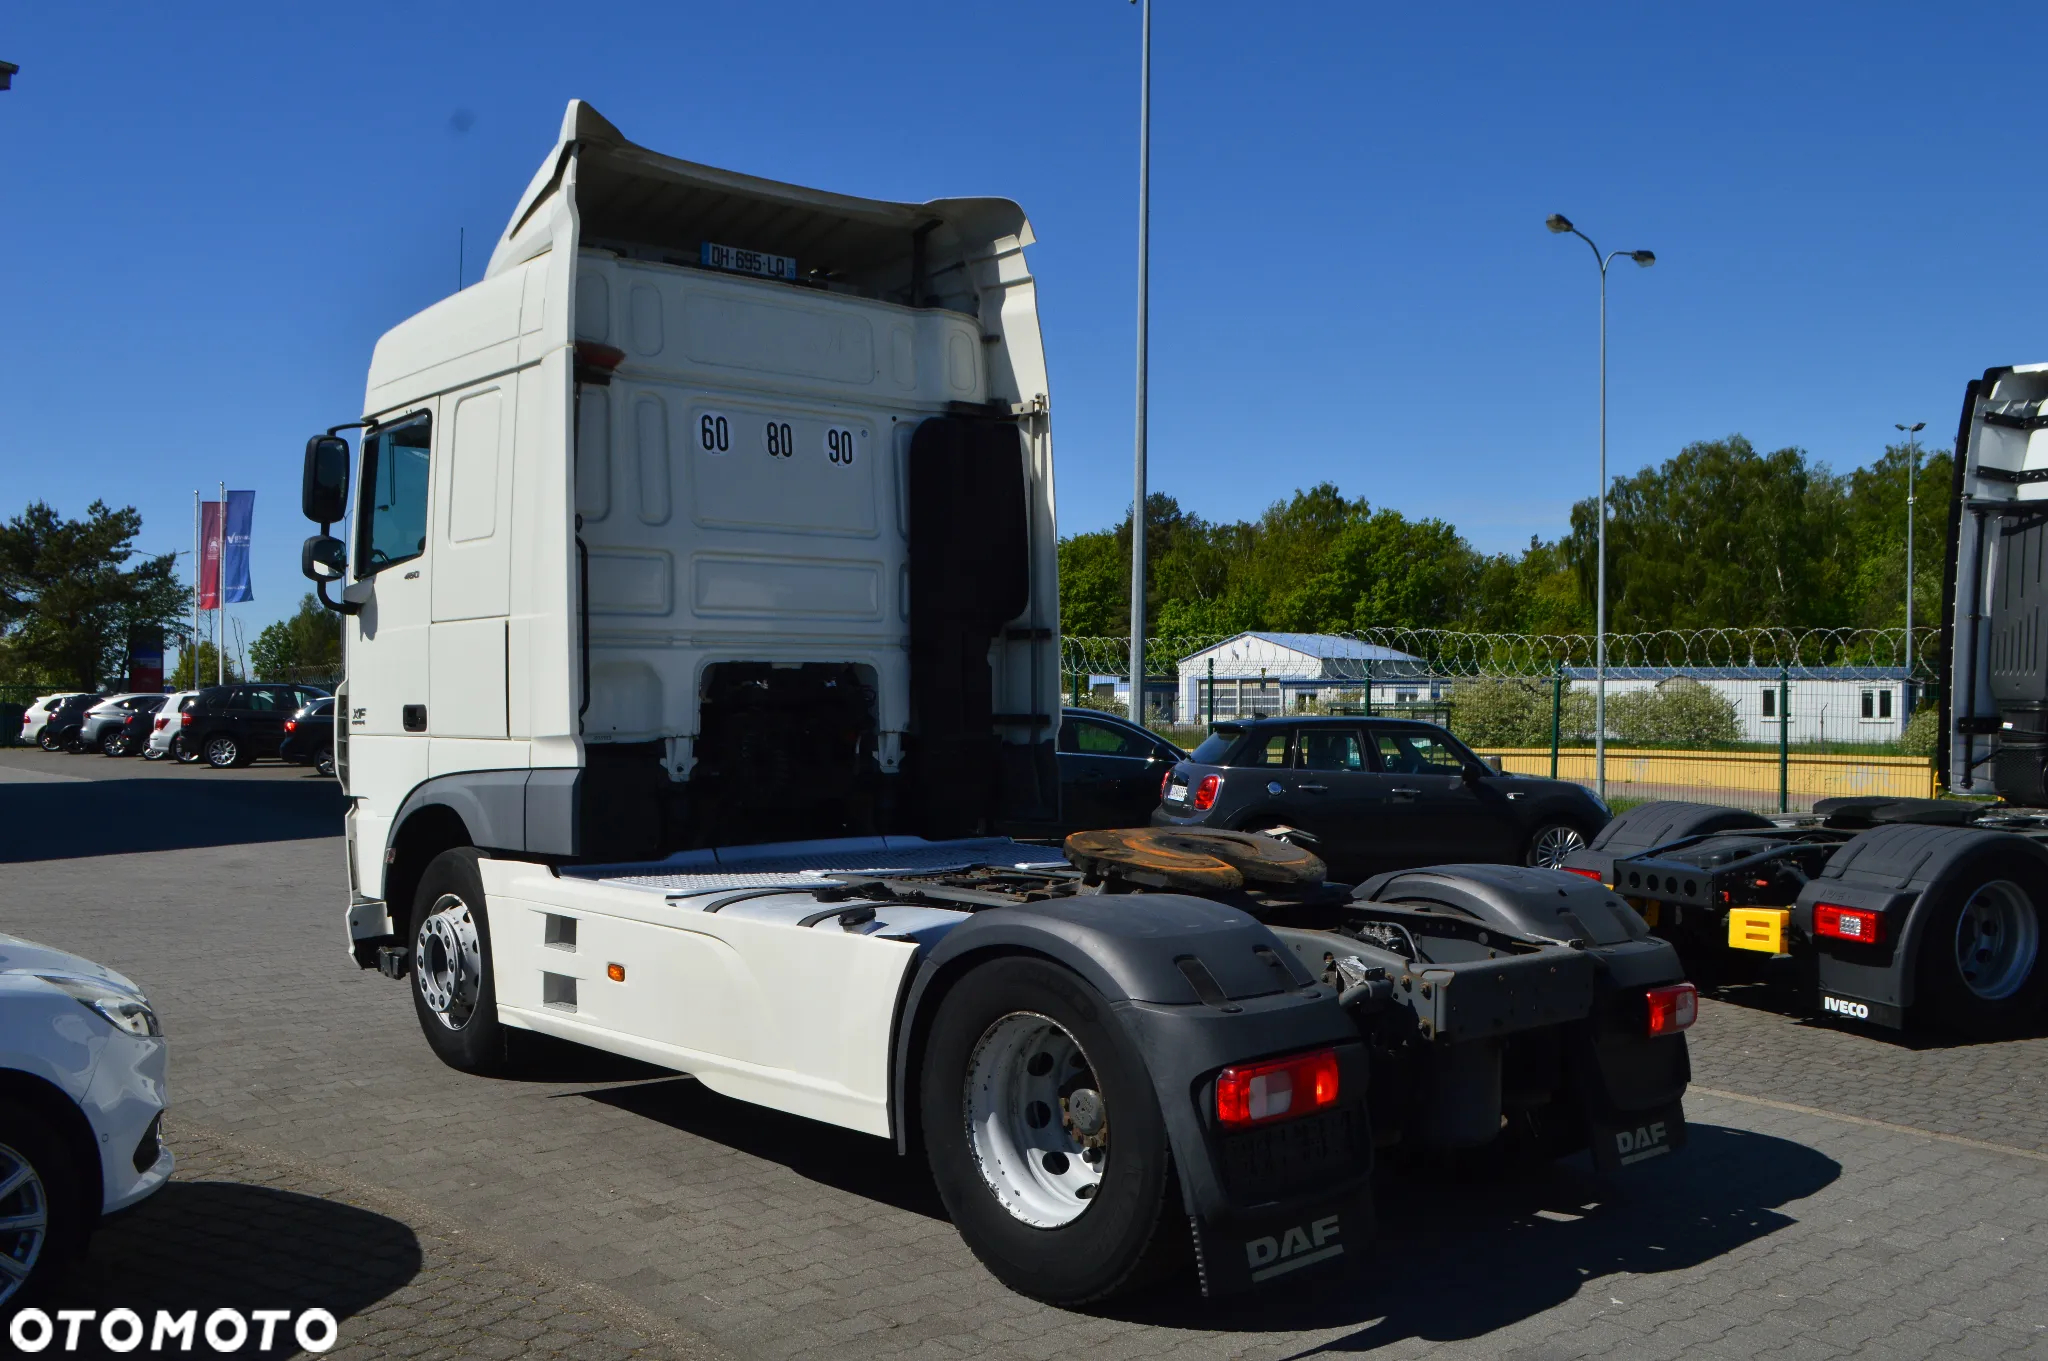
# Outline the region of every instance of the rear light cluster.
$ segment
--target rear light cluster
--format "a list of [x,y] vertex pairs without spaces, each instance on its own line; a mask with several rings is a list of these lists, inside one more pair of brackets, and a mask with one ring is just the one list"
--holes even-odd
[[1216,1112],[1219,1122],[1229,1128],[1244,1128],[1307,1114],[1336,1105],[1339,1093],[1339,1071],[1336,1051],[1328,1049],[1276,1061],[1227,1067],[1218,1076],[1216,1086]]
[[1198,811],[1206,811],[1214,805],[1222,783],[1222,777],[1212,774],[1202,778],[1194,792],[1193,807]]
[[1646,993],[1647,1011],[1647,1034],[1652,1037],[1675,1034],[1688,1028],[1696,1020],[1698,999],[1696,987],[1688,982],[1649,989]]
[[297,719],[291,719],[286,721],[284,727],[286,732],[295,732],[297,725]]
[[1603,876],[1598,870],[1567,866],[1559,866],[1564,872],[1588,879],[1605,887]]
[[1861,943],[1876,943],[1882,939],[1883,918],[1879,912],[1822,903],[1817,903],[1814,910],[1814,934],[1818,936]]
[[1164,802],[1172,782],[1173,772],[1170,768],[1162,777],[1162,782],[1160,792],[1160,797]]
[[181,726],[189,726],[194,722],[193,715],[189,712],[185,712],[180,714],[180,720]]

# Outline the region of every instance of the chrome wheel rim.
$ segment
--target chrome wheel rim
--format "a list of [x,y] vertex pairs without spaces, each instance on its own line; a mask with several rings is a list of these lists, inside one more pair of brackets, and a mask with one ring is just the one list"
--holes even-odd
[[233,762],[237,753],[236,744],[229,738],[214,738],[207,744],[206,756],[209,763],[218,766],[226,766]]
[[1586,840],[1575,828],[1559,824],[1542,828],[1532,841],[1528,863],[1534,867],[1560,868],[1569,856],[1585,847]]
[[2024,987],[2033,971],[2039,952],[2039,923],[2035,907],[2022,889],[2011,881],[1998,880],[1979,887],[1965,903],[1957,921],[1954,946],[1957,969],[1966,987],[1978,998],[1991,1002],[2009,998]]
[[1017,1012],[997,1020],[981,1037],[970,1056],[963,1112],[970,1149],[981,1176],[996,1199],[1013,1218],[1037,1228],[1060,1228],[1085,1214],[1100,1185],[1108,1160],[1109,1118],[1090,1061],[1074,1038],[1058,1023],[1038,1013]]
[[450,1030],[461,1030],[474,1014],[480,994],[482,963],[479,935],[469,906],[457,895],[444,893],[422,923],[416,939],[413,972],[419,994],[431,1012]]
[[13,1148],[0,1143],[0,1303],[6,1302],[21,1288],[36,1265],[44,1249],[48,1233],[48,1198],[45,1186],[30,1162]]

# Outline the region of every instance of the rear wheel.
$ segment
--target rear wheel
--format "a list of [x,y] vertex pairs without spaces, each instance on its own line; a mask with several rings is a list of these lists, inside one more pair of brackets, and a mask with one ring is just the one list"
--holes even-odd
[[1525,846],[1524,863],[1533,867],[1560,868],[1568,857],[1587,846],[1590,837],[1584,828],[1573,823],[1559,820],[1551,820],[1543,823],[1534,830]]
[[47,752],[53,752],[59,749],[54,733],[46,726],[37,738],[38,747]]
[[38,1293],[83,1245],[91,1227],[90,1207],[74,1161],[52,1125],[31,1108],[0,1112],[0,1305],[22,1302]]
[[222,769],[247,765],[249,758],[245,749],[235,736],[221,732],[206,739],[203,748],[204,758],[209,765],[217,769]]
[[498,1022],[490,946],[490,925],[478,863],[481,853],[465,846],[443,852],[427,865],[416,891],[409,966],[412,994],[419,1022],[431,1048],[450,1067],[477,1075],[504,1075],[510,1071],[507,1029]]
[[202,758],[199,752],[193,749],[190,743],[186,741],[185,735],[181,734],[173,738],[170,748],[170,752],[180,764],[194,764],[199,762]]
[[1171,1165],[1164,1124],[1141,1057],[1116,1025],[1102,996],[1076,975],[1042,959],[1007,958],[981,966],[960,980],[940,1004],[924,1059],[920,1092],[921,1126],[936,1185],[968,1248],[1007,1286],[1049,1303],[1075,1305],[1117,1294],[1146,1282],[1172,1262],[1177,1245]]
[[104,735],[100,740],[99,747],[102,754],[111,757],[124,757],[130,753],[130,738],[125,730],[117,729]]
[[1934,903],[1919,946],[1919,989],[1939,1023],[1966,1034],[1987,1036],[2008,1033],[2034,1019],[2048,1000],[2048,970],[2043,960],[2044,905],[2048,905],[2048,875],[2030,857],[2001,851],[1984,857]]

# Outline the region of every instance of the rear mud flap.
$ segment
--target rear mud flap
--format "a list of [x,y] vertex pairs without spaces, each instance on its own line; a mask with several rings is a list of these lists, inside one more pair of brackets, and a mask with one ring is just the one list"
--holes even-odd
[[1190,1221],[1203,1294],[1209,1297],[1237,1294],[1282,1279],[1293,1280],[1309,1272],[1330,1270],[1359,1262],[1369,1247],[1374,1227],[1370,1189],[1362,1189],[1351,1194],[1265,1214],[1234,1215],[1222,1220],[1193,1215]]
[[1629,1114],[1612,1123],[1597,1118],[1591,1122],[1591,1149],[1596,1168],[1603,1172],[1612,1172],[1624,1167],[1652,1160],[1683,1148],[1687,1141],[1687,1126],[1681,1103],[1675,1102],[1661,1108]]

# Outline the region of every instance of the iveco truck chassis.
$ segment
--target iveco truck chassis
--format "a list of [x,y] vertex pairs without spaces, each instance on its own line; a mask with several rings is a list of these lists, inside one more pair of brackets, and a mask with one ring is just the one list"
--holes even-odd
[[1941,736],[1936,762],[1954,799],[1841,798],[1821,801],[1810,816],[1772,818],[1687,803],[1646,804],[1615,819],[1566,867],[1624,895],[1676,943],[1701,977],[1755,977],[1786,970],[1825,1015],[1899,1029],[1923,1016],[1954,1031],[2006,1035],[2038,1023],[2048,1005],[2043,929],[2048,923],[2048,599],[2048,364],[1994,369],[1967,385],[1956,442],[1940,645]]
[[375,347],[362,416],[308,443],[305,570],[345,620],[347,676],[337,701],[335,759],[347,798],[348,934],[356,962],[407,980],[428,1043],[457,1070],[511,1071],[536,1032],[685,1072],[724,1095],[871,1134],[925,1157],[959,1232],[993,1272],[1020,1291],[1070,1304],[1128,1289],[1180,1258],[1216,1293],[1355,1258],[1370,1235],[1370,1176],[1377,1151],[1516,1143],[1549,1155],[1587,1147],[1608,1167],[1678,1148],[1694,995],[1671,948],[1605,888],[1545,871],[1457,866],[1332,886],[1315,856],[1269,837],[1157,830],[1082,834],[1062,847],[1011,839],[1057,820],[1058,614],[1048,393],[1023,213],[1007,200],[882,203],[768,182],[652,154],[576,102],[477,283],[395,327]]

